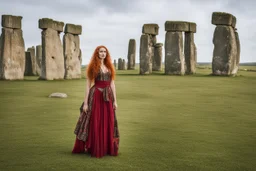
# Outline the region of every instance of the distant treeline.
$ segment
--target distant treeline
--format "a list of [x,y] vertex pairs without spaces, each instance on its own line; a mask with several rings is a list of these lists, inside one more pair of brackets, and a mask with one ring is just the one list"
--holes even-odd
[[[249,62],[245,63],[241,63],[238,65],[243,66],[256,66],[256,62]],[[209,62],[198,62],[197,65],[210,65],[213,63]],[[82,65],[82,67],[85,67],[87,65]],[[136,65],[139,65],[139,63],[136,63]],[[164,66],[164,63],[163,64]]]
[[[241,63],[238,65],[243,66],[256,66],[256,62],[249,62],[245,63]],[[211,65],[211,62],[199,62],[196,64],[201,65]]]

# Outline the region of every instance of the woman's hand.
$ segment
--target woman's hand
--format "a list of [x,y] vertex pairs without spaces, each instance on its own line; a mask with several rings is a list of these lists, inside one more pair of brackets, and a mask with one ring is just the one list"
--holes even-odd
[[114,102],[113,107],[114,110],[116,110],[118,106],[116,102]]
[[83,108],[83,112],[87,112],[88,108],[88,105],[85,103],[84,102]]

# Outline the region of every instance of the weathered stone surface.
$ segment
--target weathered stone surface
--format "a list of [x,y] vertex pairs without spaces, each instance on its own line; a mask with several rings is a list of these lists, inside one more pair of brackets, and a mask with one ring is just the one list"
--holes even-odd
[[9,80],[20,80],[24,78],[25,64],[25,46],[23,37],[22,30],[20,29],[2,28],[1,42],[0,53],[0,79]]
[[236,60],[234,68],[232,72],[233,75],[237,74],[239,68],[240,58],[240,47],[241,49],[240,44],[239,36],[237,31],[235,31],[236,42],[237,48]]
[[155,45],[157,42],[157,37],[154,35],[148,35],[150,36],[150,40],[151,46],[155,46]]
[[34,76],[37,75],[37,67],[35,50],[34,46],[33,47],[26,49],[28,50],[26,51],[31,53],[32,69],[32,73]]
[[213,75],[231,75],[233,70],[234,70],[236,61],[234,61],[237,57],[237,51],[236,38],[234,30],[231,26],[217,26],[215,29],[213,40],[214,48],[213,52],[212,69]]
[[155,48],[162,47],[163,45],[163,43],[157,43],[153,46],[155,46]]
[[[165,31],[175,32],[176,31],[180,31],[189,32],[190,30],[190,26],[189,22],[183,21],[166,21],[165,24]],[[191,29],[195,29],[193,27],[193,24],[191,24]]]
[[157,43],[155,46],[154,55],[152,59],[152,71],[161,71],[162,69],[162,48],[163,44],[161,43]]
[[47,29],[42,31],[42,62],[41,75],[40,79],[50,80],[59,79],[63,79],[65,74],[64,63],[63,49],[61,41],[58,32],[50,28]]
[[116,70],[117,65],[116,60],[114,60],[114,67]]
[[79,57],[80,64],[82,67],[82,52],[80,48],[78,59]]
[[196,23],[190,22],[189,23],[189,31],[188,32],[196,33],[196,29],[197,31],[196,27],[197,27]]
[[80,25],[76,25],[67,23],[65,26],[65,33],[70,33],[76,35],[81,35],[82,33],[82,26]]
[[120,58],[118,58],[118,70],[122,70],[122,59]]
[[217,25],[223,25],[235,27],[236,25],[236,17],[231,14],[223,12],[213,12],[212,15],[212,24]]
[[130,70],[134,70],[135,68],[136,51],[136,43],[135,39],[131,39],[129,40],[128,53],[128,58],[127,56],[128,60],[128,64],[127,69]]
[[50,28],[59,32],[63,32],[64,23],[62,22],[56,21],[52,19],[48,18],[41,18],[43,19],[39,19],[39,28],[42,29],[46,29]]
[[184,75],[185,71],[185,61],[183,51],[183,37],[182,32],[168,32],[166,33],[165,44],[165,74],[176,75]]
[[152,46],[150,46],[150,36],[146,34],[145,35],[141,35],[140,42],[140,73],[141,75],[148,74],[152,73]]
[[32,63],[31,52],[27,52],[29,51],[25,52],[25,69],[24,76],[33,76],[34,74],[33,75]]
[[80,40],[78,35],[74,35],[69,33],[66,33],[63,38],[64,53],[64,57],[65,75],[65,79],[80,79],[81,77],[81,65],[79,57],[80,49]]
[[149,24],[144,24],[142,29],[142,33],[146,34],[157,35],[158,35],[159,29],[159,28],[158,24],[151,23]]
[[21,29],[22,27],[22,21],[21,23],[22,17],[20,16],[4,15],[2,15],[2,27],[9,28]]
[[67,94],[63,93],[55,92],[57,93],[53,93],[49,95],[49,98],[67,98]]
[[194,33],[189,32],[185,32],[185,45],[184,49],[185,59],[186,66],[185,71],[186,74],[195,74],[196,72],[196,65],[197,61],[196,60],[194,37]]
[[42,61],[42,47],[43,46],[39,45],[37,46],[36,47],[36,69],[37,75],[39,75],[40,77],[41,73],[41,67],[42,63],[41,65]]
[[126,62],[124,58],[122,61],[122,70],[126,70]]

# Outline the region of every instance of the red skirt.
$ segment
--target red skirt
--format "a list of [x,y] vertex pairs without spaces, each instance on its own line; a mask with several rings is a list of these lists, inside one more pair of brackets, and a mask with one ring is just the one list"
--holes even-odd
[[113,108],[113,101],[112,103],[113,98],[108,98],[112,96],[112,91],[104,91],[106,90],[110,90],[109,83],[111,82],[107,81],[99,81],[95,82],[93,98],[92,99],[92,107],[91,114],[89,120],[87,137],[86,141],[80,140],[77,136],[72,153],[90,152],[91,156],[99,158],[105,155],[109,155],[116,156],[118,155],[118,151],[119,137],[115,136],[116,129],[115,125],[116,123],[115,112]]

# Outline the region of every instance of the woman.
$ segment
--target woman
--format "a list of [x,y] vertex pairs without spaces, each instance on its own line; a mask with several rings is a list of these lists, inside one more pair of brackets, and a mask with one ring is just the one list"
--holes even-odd
[[114,80],[115,76],[115,70],[111,61],[111,58],[107,48],[104,46],[98,46],[95,50],[92,57],[90,62],[87,68],[87,83],[85,96],[84,101],[80,109],[80,116],[75,129],[76,139],[74,147],[72,153],[89,152],[92,157],[100,158],[107,154],[115,156],[118,155],[119,138],[119,134],[115,112],[117,108],[116,92]]

